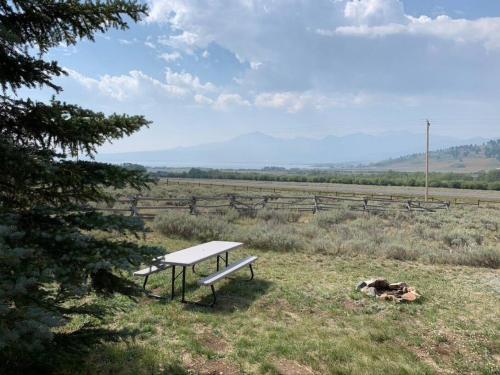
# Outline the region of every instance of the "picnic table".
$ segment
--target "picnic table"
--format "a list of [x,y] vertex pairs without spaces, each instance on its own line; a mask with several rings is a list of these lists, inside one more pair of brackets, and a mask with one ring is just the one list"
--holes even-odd
[[[193,272],[195,265],[213,257],[217,257],[217,271],[219,271],[220,265],[220,255],[225,253],[225,258],[224,260],[227,267],[229,252],[239,248],[243,246],[243,243],[238,242],[218,241],[212,241],[210,242],[201,244],[168,254],[162,257],[161,262],[172,266],[171,299],[174,299],[175,279],[180,275],[182,275],[182,283],[181,289],[182,297],[181,301],[185,303],[185,290],[186,268],[189,267],[193,267]],[[175,275],[175,269],[177,265],[183,268],[179,275]]]
[[[199,281],[199,285],[206,285],[211,287],[214,299],[212,305],[215,303],[215,293],[213,285],[215,282],[238,270],[249,264],[253,279],[253,270],[251,265],[258,257],[249,257],[231,265],[228,264],[229,252],[237,249],[243,246],[243,243],[238,242],[220,241],[211,241],[167,254],[156,259],[155,264],[134,273],[135,276],[141,276],[145,277],[143,288],[145,289],[148,278],[151,274],[172,268],[171,285],[171,299],[174,299],[175,291],[175,280],[182,275],[181,293],[182,297],[180,302],[186,302],[185,298],[186,280],[186,269],[190,266],[195,274],[195,266],[204,261],[216,257],[216,264],[217,272]],[[221,258],[225,264],[225,268],[220,271],[220,262]],[[181,271],[176,276],[176,267],[182,267]],[[161,297],[148,293],[154,297]]]

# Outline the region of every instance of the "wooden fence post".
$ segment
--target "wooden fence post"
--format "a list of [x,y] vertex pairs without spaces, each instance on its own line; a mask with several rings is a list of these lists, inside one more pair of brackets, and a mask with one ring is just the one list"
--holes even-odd
[[409,212],[410,210],[411,212],[411,206],[412,208],[411,204],[411,200],[408,200],[406,204],[406,206]]
[[197,200],[195,196],[192,196],[191,202],[189,208],[190,206],[190,214],[194,215],[195,213],[196,215],[196,204]]
[[314,196],[314,203],[313,214],[315,214],[319,211],[318,202],[318,198],[315,194]]
[[130,199],[130,206],[131,216],[139,216],[138,208],[137,207],[138,201],[138,197],[136,196],[131,196]]

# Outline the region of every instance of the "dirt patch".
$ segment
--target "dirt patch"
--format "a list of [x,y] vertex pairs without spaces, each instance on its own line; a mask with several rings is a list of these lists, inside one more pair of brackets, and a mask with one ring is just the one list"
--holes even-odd
[[274,365],[279,375],[310,375],[315,373],[308,367],[300,364],[295,361],[284,359],[277,361]]
[[432,358],[429,353],[425,350],[420,348],[415,348],[413,351],[418,358],[423,362],[433,369],[435,371],[440,374],[443,374],[450,373],[452,372],[447,372],[440,368]]
[[[458,353],[459,351],[458,347],[456,343],[457,339],[453,334],[449,332],[445,332],[441,331],[440,334],[440,342],[434,345],[434,351],[439,354],[441,360],[447,360],[451,357]],[[466,347],[462,351],[467,351]]]
[[227,351],[228,345],[226,341],[224,339],[220,338],[209,332],[205,332],[198,337],[198,341],[204,346],[214,352],[219,354],[226,353]]
[[435,351],[441,356],[448,356],[452,353],[452,349],[449,344],[445,343],[440,343],[435,347]]
[[237,375],[241,374],[238,368],[234,365],[228,363],[221,360],[211,360],[204,363],[196,369],[195,373],[201,375]]
[[207,360],[201,357],[193,358],[190,353],[186,353],[182,355],[182,360],[183,364],[190,373],[198,375],[240,375],[241,373],[237,366],[222,360]]
[[343,303],[344,308],[349,311],[357,311],[361,310],[365,306],[363,302],[361,301],[345,300]]

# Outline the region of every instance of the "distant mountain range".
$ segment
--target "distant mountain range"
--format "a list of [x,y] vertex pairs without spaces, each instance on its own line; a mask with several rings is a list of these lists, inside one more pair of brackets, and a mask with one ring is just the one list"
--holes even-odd
[[[191,166],[225,168],[258,168],[266,166],[282,166],[287,167],[323,164],[368,163],[415,153],[425,150],[425,136],[420,134],[414,134],[407,132],[390,132],[374,135],[360,133],[344,136],[330,136],[320,139],[306,138],[302,137],[289,139],[279,138],[256,132],[236,137],[228,141],[204,144],[195,146],[162,150],[111,154],[98,154],[97,160],[112,163],[134,163],[150,166]],[[482,144],[487,140],[483,138],[462,139],[445,136],[433,135],[431,139],[431,149],[436,150],[466,144]]]

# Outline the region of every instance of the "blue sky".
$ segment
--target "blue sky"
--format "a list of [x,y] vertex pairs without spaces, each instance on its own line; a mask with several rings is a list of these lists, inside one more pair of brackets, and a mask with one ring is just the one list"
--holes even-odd
[[[377,133],[388,131],[423,132],[425,118],[432,119],[434,133],[463,137],[500,137],[500,2],[488,0],[168,0],[149,0],[150,13],[148,18],[126,31],[113,31],[96,37],[96,42],[83,41],[74,46],[50,50],[49,57],[57,60],[71,73],[59,82],[64,88],[61,99],[107,113],[120,112],[144,115],[153,122],[150,128],[128,138],[102,148],[102,152],[117,152],[162,149],[228,139],[241,134],[257,131],[280,137],[321,137],[332,134],[340,135],[358,132]],[[53,93],[46,90],[29,94],[43,100]]]

